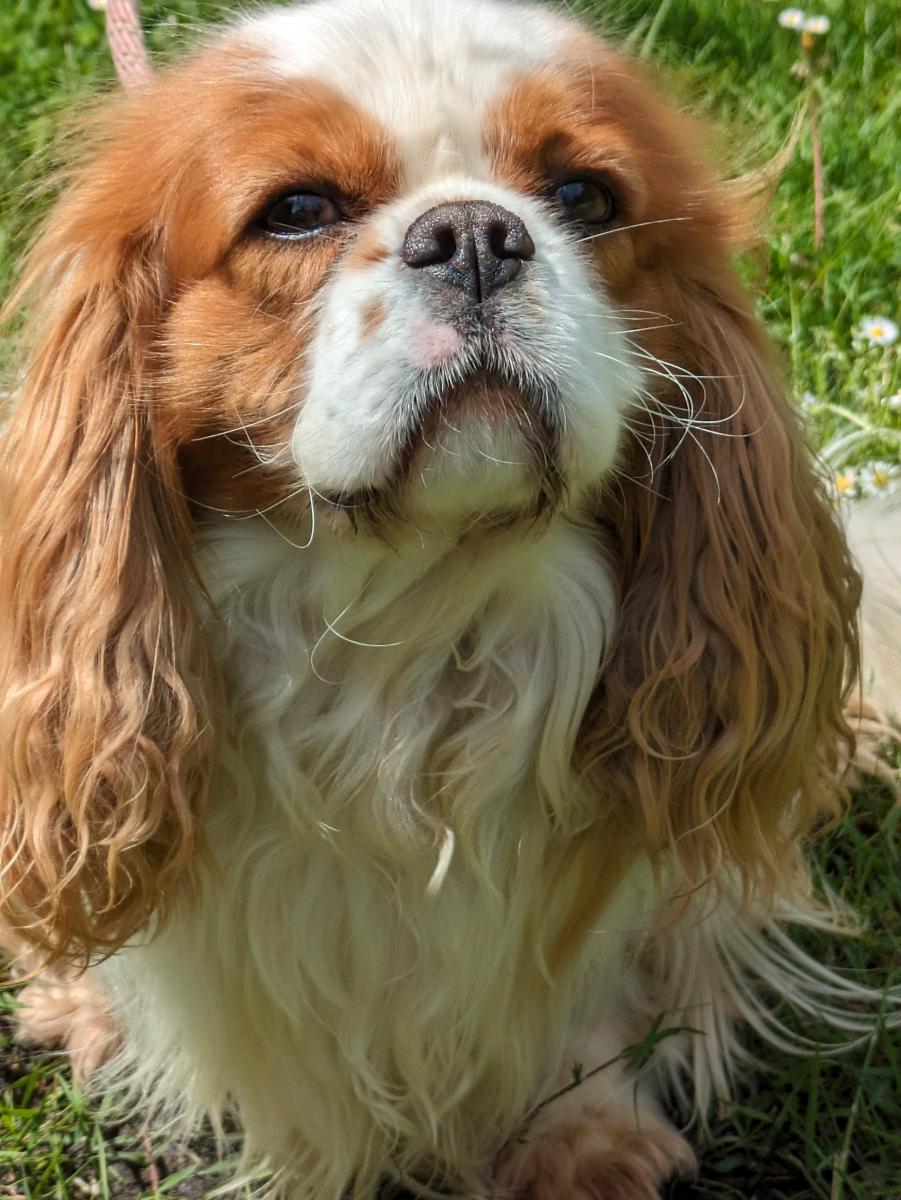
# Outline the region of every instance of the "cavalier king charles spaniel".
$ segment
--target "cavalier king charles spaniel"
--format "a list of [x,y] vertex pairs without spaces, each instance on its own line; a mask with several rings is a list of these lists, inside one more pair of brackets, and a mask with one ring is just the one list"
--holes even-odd
[[[386,1181],[421,1195],[522,1197],[531,1200],[649,1200],[694,1154],[665,1111],[703,1114],[731,1089],[741,1021],[781,1052],[797,1046],[772,1010],[786,1000],[854,1035],[869,1026],[854,1004],[875,995],[820,966],[791,941],[783,925],[841,926],[839,904],[813,895],[804,841],[841,803],[838,767],[851,736],[842,709],[856,664],[857,575],[767,342],[730,259],[751,237],[756,202],[748,179],[722,181],[707,160],[708,131],[665,103],[637,65],[564,14],[510,0],[323,0],[254,13],[97,111],[21,282],[29,360],[3,440],[0,721],[2,916],[57,982],[48,1029],[91,1057],[83,1023],[100,1013],[116,1032],[105,1075],[165,1119],[238,1119],[248,1160],[271,1169],[271,1194],[306,1200],[370,1199]],[[634,1048],[663,1022],[671,1031],[643,1067]],[[40,979],[27,989],[22,1019],[41,1023]]]

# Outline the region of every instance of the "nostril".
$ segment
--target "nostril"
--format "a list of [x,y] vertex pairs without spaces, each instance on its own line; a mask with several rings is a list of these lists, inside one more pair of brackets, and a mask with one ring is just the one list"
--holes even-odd
[[457,250],[457,239],[454,230],[450,224],[444,224],[434,229],[434,253],[429,262],[436,264],[448,262],[453,258]]
[[531,237],[524,223],[515,216],[511,221],[499,225],[501,232],[500,242],[496,250],[492,243],[492,249],[498,258],[511,259],[517,259],[523,261],[531,260],[535,254],[535,247]]
[[450,206],[440,206],[421,215],[408,229],[401,251],[403,261],[409,266],[415,268],[440,267],[452,261],[457,253],[461,236],[459,222],[454,220],[454,213],[450,211]]
[[505,224],[499,220],[491,223],[487,231],[488,245],[491,252],[499,260],[510,256],[507,246],[509,232]]

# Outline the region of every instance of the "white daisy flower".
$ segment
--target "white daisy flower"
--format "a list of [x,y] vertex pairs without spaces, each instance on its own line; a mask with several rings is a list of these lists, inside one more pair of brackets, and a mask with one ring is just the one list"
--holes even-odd
[[882,399],[882,404],[892,410],[897,412],[901,412],[901,392],[897,392]]
[[814,15],[804,19],[802,27],[803,31],[807,33],[818,35],[826,34],[829,30],[831,26],[831,22],[827,16],[819,15]]
[[890,494],[897,490],[901,477],[901,467],[897,464],[881,461],[874,461],[862,467],[859,472],[859,482],[861,493],[865,496],[872,496]]
[[860,333],[870,345],[891,345],[897,340],[899,332],[898,324],[886,317],[865,317],[860,324]]
[[805,25],[805,14],[802,9],[794,8],[788,8],[778,13],[778,21],[781,26],[790,29],[801,31]]
[[816,395],[806,390],[800,397],[799,404],[802,411],[806,412],[810,412],[819,407],[820,402]]

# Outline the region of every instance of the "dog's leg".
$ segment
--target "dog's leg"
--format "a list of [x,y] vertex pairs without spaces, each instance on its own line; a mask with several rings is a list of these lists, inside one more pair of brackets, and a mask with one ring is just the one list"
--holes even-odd
[[621,1027],[611,1027],[591,1033],[573,1036],[561,1071],[545,1092],[548,1097],[573,1083],[573,1088],[537,1109],[520,1138],[502,1154],[496,1176],[495,1194],[498,1200],[509,1197],[519,1200],[657,1200],[661,1185],[674,1174],[691,1172],[696,1162],[690,1146],[661,1113],[646,1083],[632,1075],[624,1062],[617,1062],[592,1075],[592,1069],[615,1058],[631,1040]]
[[62,1048],[68,1056],[75,1079],[82,1082],[116,1050],[119,1036],[106,993],[91,972],[81,973],[62,967],[44,968],[38,953],[5,931],[0,939],[0,947],[10,956],[10,974],[28,980],[18,995],[18,1006],[14,1016],[16,1038],[24,1044]]

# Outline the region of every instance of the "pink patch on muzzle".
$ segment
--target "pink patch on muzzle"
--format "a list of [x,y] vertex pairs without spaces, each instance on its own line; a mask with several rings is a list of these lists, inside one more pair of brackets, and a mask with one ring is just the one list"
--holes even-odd
[[407,357],[411,364],[422,369],[428,369],[440,366],[456,355],[463,348],[464,337],[451,325],[435,321],[425,320],[414,326],[410,333],[406,349]]

